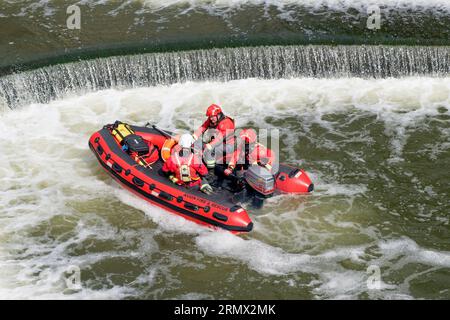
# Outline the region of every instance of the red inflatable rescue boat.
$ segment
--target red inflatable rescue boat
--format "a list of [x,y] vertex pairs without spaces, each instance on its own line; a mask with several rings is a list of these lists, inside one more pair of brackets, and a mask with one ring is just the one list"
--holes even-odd
[[[94,133],[89,140],[89,146],[99,162],[106,171],[123,186],[147,201],[186,218],[197,223],[227,230],[234,233],[250,232],[254,226],[246,210],[241,206],[242,198],[233,190],[225,188],[216,189],[214,193],[209,195],[202,192],[197,188],[188,188],[174,184],[166,176],[161,169],[175,143],[169,136],[170,132],[164,132],[156,128],[134,126],[121,123],[122,127],[107,125],[102,129]],[[291,166],[281,164],[277,173],[273,175],[253,167],[245,173],[245,189],[258,199],[263,199],[270,196],[282,193],[292,193],[299,194],[312,192],[314,187],[305,171]],[[135,137],[134,141],[139,144],[141,138],[145,141],[150,141],[156,147],[157,153],[145,158],[134,158],[123,146],[127,136],[131,133]],[[215,176],[208,176],[209,183],[214,185],[211,180]]]

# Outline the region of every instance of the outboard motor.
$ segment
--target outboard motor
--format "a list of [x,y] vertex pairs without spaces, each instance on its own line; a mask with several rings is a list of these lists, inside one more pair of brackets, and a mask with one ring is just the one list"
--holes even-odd
[[272,195],[275,189],[275,182],[274,177],[269,170],[260,166],[251,166],[245,173],[245,179],[248,184],[254,191],[253,206],[259,208],[263,206],[264,199]]

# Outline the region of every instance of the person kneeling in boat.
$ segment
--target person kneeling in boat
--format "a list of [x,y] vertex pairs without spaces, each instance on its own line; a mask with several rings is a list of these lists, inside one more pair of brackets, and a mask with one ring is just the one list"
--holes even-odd
[[189,134],[182,134],[178,142],[178,146],[175,147],[169,159],[163,165],[162,170],[169,178],[173,183],[190,187],[199,186],[201,191],[207,194],[211,194],[214,191],[205,178],[201,179],[208,174],[208,170],[198,155],[193,152],[193,148],[194,138]]
[[275,161],[275,154],[272,150],[257,142],[257,136],[255,130],[251,129],[243,129],[239,135],[239,139],[237,148],[227,166],[223,171],[223,176],[230,176],[234,173],[238,176],[243,175],[243,171],[247,170],[250,165],[258,165],[267,169],[268,171],[273,173],[273,165]]
[[233,119],[224,115],[221,107],[215,104],[211,104],[207,109],[206,113],[207,119],[194,133],[193,136],[195,140],[199,139],[201,137],[206,144],[203,149],[203,157],[209,170],[215,167],[216,161],[216,155],[219,155],[225,151],[231,154],[234,150],[234,135],[235,125]]

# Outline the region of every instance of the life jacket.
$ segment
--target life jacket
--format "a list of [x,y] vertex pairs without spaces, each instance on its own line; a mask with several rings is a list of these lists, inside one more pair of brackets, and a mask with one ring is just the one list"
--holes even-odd
[[230,144],[235,142],[234,130],[235,128],[235,120],[233,118],[226,116],[225,119],[229,119],[232,123],[234,128],[233,131],[234,132],[229,134],[229,135],[224,137],[224,140],[226,144]]
[[[202,137],[203,142],[206,143],[212,142],[216,137],[219,131],[224,135],[222,141],[215,141],[214,145],[225,142],[227,144],[234,143],[234,137],[235,123],[233,118],[225,116],[222,112],[216,124],[217,125],[212,125],[209,119],[208,119],[195,131],[193,135],[195,139]],[[223,129],[219,129],[224,122],[231,122],[231,127]],[[227,131],[226,133],[227,129],[232,132],[226,137]]]
[[195,156],[192,152],[189,157],[180,157],[178,152],[174,153],[175,164],[177,165],[177,169],[175,173],[176,178],[180,181],[184,183],[188,183],[194,180],[195,181],[200,179],[200,178],[197,174],[196,170],[192,167],[192,162]]
[[233,124],[234,126],[235,122],[234,119],[228,116],[225,116],[224,113],[220,113],[220,115],[219,115],[216,123],[214,126],[210,121],[209,126],[209,128],[217,128],[221,122],[225,120],[225,119],[229,119]]
[[[212,143],[217,146],[217,145],[221,143],[228,144],[233,144],[235,140],[234,133],[235,128],[235,124],[234,120],[230,117],[226,116],[221,116],[223,117],[219,120],[218,120],[216,125],[214,126],[210,125],[208,129],[216,130],[220,132],[223,136],[221,141],[217,140],[215,135],[213,131],[210,135],[210,143]],[[224,130],[220,128],[223,123],[227,121],[227,120],[231,122],[232,126],[232,127],[227,128]]]

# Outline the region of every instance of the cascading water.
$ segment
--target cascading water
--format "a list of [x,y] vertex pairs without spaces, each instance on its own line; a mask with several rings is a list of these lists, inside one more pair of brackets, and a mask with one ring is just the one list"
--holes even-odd
[[0,95],[10,107],[34,102],[45,103],[57,98],[64,97],[68,92],[91,91],[108,88],[124,88],[148,86],[198,80],[216,80],[225,81],[249,78],[260,78],[271,79],[295,77],[349,77],[354,76],[379,78],[421,75],[444,76],[450,74],[450,47],[344,46],[276,46],[272,47],[238,48],[190,51],[186,52],[160,53],[102,58],[52,66],[36,70],[0,78]]

